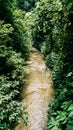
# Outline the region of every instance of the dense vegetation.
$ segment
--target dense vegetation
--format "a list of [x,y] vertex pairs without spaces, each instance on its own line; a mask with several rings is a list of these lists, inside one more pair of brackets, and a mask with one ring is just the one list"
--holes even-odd
[[47,126],[48,124],[48,129],[53,130],[72,130],[73,128],[73,86],[73,57],[73,45],[72,47],[73,41],[73,4],[72,0],[63,1],[59,0],[42,0],[36,4],[36,7],[34,11],[36,16],[34,23],[34,28],[32,32],[34,42],[34,46],[37,48],[44,54],[47,66],[51,69],[53,70],[53,80],[55,88],[55,99],[53,103],[51,104],[50,113],[48,113],[48,121]]
[[20,122],[23,117],[21,117],[23,109],[21,102],[19,102],[20,98],[20,92],[25,81],[26,73],[25,62],[29,54],[31,46],[31,42],[28,37],[29,34],[27,33],[26,28],[25,21],[26,21],[24,17],[25,17],[26,12],[21,10],[17,8],[17,4],[15,0],[1,0],[0,3],[0,130],[9,130],[11,129]]
[[18,6],[19,8],[28,12],[28,11],[32,10],[32,7],[34,7],[37,0],[17,0]]
[[[44,55],[46,63],[46,64],[53,72],[53,79],[55,90],[55,98],[54,102],[50,105],[50,112],[48,112],[48,121],[47,123],[48,129],[53,130],[73,130],[73,63],[73,45],[72,47],[73,41],[73,4],[72,0],[1,0],[0,3],[0,99],[0,130],[11,130],[14,126],[18,124],[23,117],[21,118],[23,107],[21,103],[19,102],[20,98],[20,93],[22,86],[25,81],[26,74],[26,70],[25,63],[30,53],[31,45],[31,41],[33,45],[33,46],[40,50]],[[32,7],[34,7],[33,9],[32,11]]]

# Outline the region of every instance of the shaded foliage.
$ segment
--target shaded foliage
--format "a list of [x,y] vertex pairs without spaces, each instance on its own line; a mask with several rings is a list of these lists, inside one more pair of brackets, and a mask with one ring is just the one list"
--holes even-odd
[[24,118],[26,117],[24,113],[22,113],[24,108],[24,107],[20,101],[20,94],[22,87],[25,82],[26,77],[26,73],[25,60],[26,60],[28,56],[30,51],[31,45],[30,41],[28,37],[28,33],[26,27],[24,18],[26,13],[20,10],[16,7],[17,4],[15,0],[1,0],[0,3],[0,130],[10,130],[12,129],[19,123],[23,120],[24,120],[22,115],[24,115]]
[[18,7],[23,10],[28,11],[29,11],[34,7],[37,0],[17,0],[18,4]]
[[12,23],[13,21],[13,12],[15,8],[16,4],[16,0],[1,0],[0,3],[0,19],[3,20],[8,21],[6,22]]
[[[53,80],[55,88],[55,98],[54,102],[50,105],[50,112],[48,112],[48,121],[47,123],[48,129],[53,130],[72,130],[73,128],[73,63],[73,45],[72,47],[73,41],[73,4],[72,0],[40,0],[36,2],[35,0],[31,1],[31,0],[26,1],[22,0],[1,0],[0,3],[0,53],[1,51],[0,58],[0,74],[1,72],[0,79],[1,81],[0,92],[1,101],[0,99],[1,110],[0,113],[1,113],[0,120],[1,121],[0,125],[0,129],[10,130],[13,127],[21,121],[20,115],[22,115],[22,112],[23,108],[19,100],[21,87],[24,81],[26,73],[26,70],[24,66],[26,60],[30,53],[31,47],[31,43],[44,54],[45,60],[48,67],[53,70]],[[35,6],[34,10],[31,8]],[[32,10],[32,11],[28,13],[28,11]],[[18,3],[18,8],[17,5],[17,1]]]
[[55,88],[55,95],[56,97],[54,101],[50,107],[50,113],[48,113],[48,129],[53,130],[69,130],[73,129],[73,97],[72,99],[73,91],[73,57],[73,45],[72,47],[73,41],[73,5],[72,0],[70,1],[64,1],[56,0],[52,1],[46,0],[44,0],[36,3],[36,8],[34,11],[37,16],[35,19],[34,24],[33,32],[32,33],[34,42],[34,46],[37,48],[44,54],[47,66],[53,70],[53,80]]

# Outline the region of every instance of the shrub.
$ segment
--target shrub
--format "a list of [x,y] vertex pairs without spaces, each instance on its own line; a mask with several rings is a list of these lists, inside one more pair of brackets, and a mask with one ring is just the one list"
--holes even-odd
[[23,83],[25,82],[26,70],[24,66],[25,60],[22,58],[21,53],[16,53],[13,49],[11,44],[12,42],[12,40],[10,36],[12,33],[13,29],[10,24],[4,24],[1,20],[0,22],[0,53],[1,51],[0,56],[0,75],[1,73],[0,78],[0,130],[9,130],[16,126],[22,119],[23,118],[22,113],[24,107],[23,106],[21,102],[19,102],[20,98],[20,94],[22,87]]

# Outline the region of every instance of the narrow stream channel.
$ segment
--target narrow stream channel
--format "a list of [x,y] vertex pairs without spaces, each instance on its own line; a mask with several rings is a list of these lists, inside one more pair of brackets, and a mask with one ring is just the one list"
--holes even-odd
[[21,124],[16,127],[15,130],[47,130],[46,125],[47,119],[47,115],[48,105],[50,102],[54,97],[54,93],[52,80],[52,76],[51,76],[52,74],[50,70],[46,68],[46,67],[43,55],[38,51],[38,50],[34,49],[33,48],[32,53],[30,57],[28,63],[27,61],[28,67],[29,68],[27,68],[29,72],[29,74],[27,78],[26,88],[26,90],[24,86],[23,91],[21,95],[22,95],[22,102],[25,104],[26,110],[24,110],[28,112],[28,123],[27,127],[23,127],[25,126]]

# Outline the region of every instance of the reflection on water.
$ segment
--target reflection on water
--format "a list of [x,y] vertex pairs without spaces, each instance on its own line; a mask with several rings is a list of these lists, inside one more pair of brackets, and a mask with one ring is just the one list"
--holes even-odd
[[25,103],[26,110],[28,113],[28,122],[29,120],[27,127],[24,127],[22,124],[17,126],[15,130],[47,130],[46,126],[47,118],[47,113],[48,105],[50,102],[54,97],[54,92],[52,86],[53,86],[52,81],[51,72],[48,68],[47,70],[46,67],[45,62],[43,56],[40,52],[35,49],[34,50],[33,48],[32,53],[30,57],[28,63],[27,61],[28,66],[29,76],[28,74],[26,86],[26,90],[25,91],[25,86],[22,93],[22,102]]

